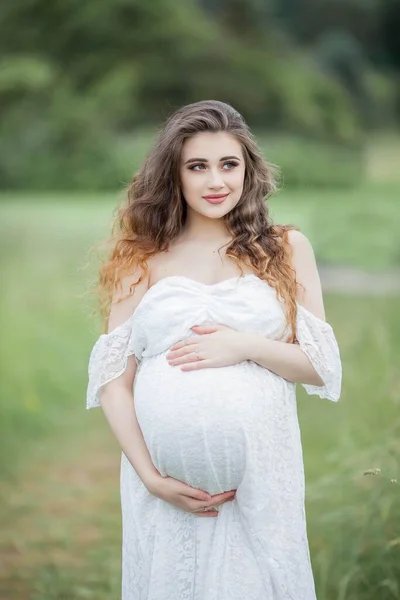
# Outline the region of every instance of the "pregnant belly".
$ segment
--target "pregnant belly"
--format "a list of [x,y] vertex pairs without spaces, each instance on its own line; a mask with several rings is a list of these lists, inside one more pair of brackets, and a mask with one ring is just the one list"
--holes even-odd
[[245,362],[227,367],[204,369],[183,373],[179,366],[169,366],[164,353],[143,359],[135,379],[134,396],[136,415],[153,462],[162,476],[171,476],[197,488],[213,494],[237,488],[242,480],[246,461],[246,432],[251,425],[263,418],[266,402],[261,386],[267,385],[269,372],[253,363]]

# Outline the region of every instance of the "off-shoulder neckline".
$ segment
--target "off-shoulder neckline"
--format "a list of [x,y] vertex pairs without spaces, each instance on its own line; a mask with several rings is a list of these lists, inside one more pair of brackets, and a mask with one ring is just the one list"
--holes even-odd
[[[183,275],[172,275],[161,278],[147,289],[130,317],[111,331],[102,335],[101,337],[110,335],[121,330],[133,321],[136,317],[138,311],[151,295],[151,291],[155,288],[157,289],[161,284],[170,282],[180,280],[196,285],[201,288],[209,290],[223,285],[227,285],[241,280],[254,279],[265,284],[271,289],[273,289],[268,282],[254,273],[247,273],[247,274],[231,277],[212,284],[207,284]],[[302,305],[297,302],[296,301],[297,309],[312,317],[321,323],[330,326],[326,321],[323,321],[317,317]]]
[[229,286],[230,284],[237,283],[242,280],[245,280],[253,278],[259,281],[262,281],[268,285],[266,281],[263,280],[254,273],[249,273],[228,278],[211,284],[207,284],[183,275],[172,275],[161,278],[147,289],[133,313],[132,316],[133,317],[146,299],[152,294],[152,290],[156,289],[162,285],[175,281],[183,281],[186,283],[192,284],[208,291],[218,287]]
[[210,290],[219,286],[226,285],[236,282],[253,278],[256,280],[261,281],[268,285],[267,282],[259,277],[254,273],[247,273],[247,274],[231,277],[212,284],[207,284],[183,275],[172,275],[161,278],[146,290],[132,314],[122,323],[116,326],[111,332],[101,334],[107,336],[122,329],[132,322],[135,319],[138,312],[147,301],[152,294],[154,290],[159,288],[163,284],[181,280],[191,284],[197,285],[198,287]]

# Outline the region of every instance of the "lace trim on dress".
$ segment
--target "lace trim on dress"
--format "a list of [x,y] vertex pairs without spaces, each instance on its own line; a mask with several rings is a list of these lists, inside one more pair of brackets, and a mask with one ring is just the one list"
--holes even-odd
[[128,357],[134,354],[132,339],[132,317],[107,334],[102,334],[98,339],[94,345],[89,358],[88,372],[89,378],[86,399],[86,408],[89,409],[101,406],[99,398],[99,394],[100,388],[112,380],[120,376],[125,370],[127,366]]
[[307,384],[301,384],[309,395],[317,395],[321,398],[325,398],[335,402],[339,400],[341,392],[342,374],[342,368],[339,347],[331,326],[326,322],[318,318],[302,306],[298,304],[297,323],[297,339],[300,347],[310,360],[313,366],[323,381],[324,386],[318,386]]

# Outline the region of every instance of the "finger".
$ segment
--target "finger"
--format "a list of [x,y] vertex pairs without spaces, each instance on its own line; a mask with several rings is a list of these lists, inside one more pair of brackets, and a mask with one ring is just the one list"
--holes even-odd
[[168,360],[168,362],[171,366],[175,366],[182,365],[188,363],[192,364],[193,363],[197,361],[202,362],[201,359],[199,359],[197,355],[193,353],[191,353],[172,360]]
[[169,360],[173,360],[180,357],[188,354],[192,352],[194,352],[197,347],[194,343],[190,345],[186,346],[172,352],[170,351],[165,357]]
[[218,494],[212,495],[200,489],[194,488],[185,484],[184,485],[185,489],[180,492],[181,494],[189,497],[194,500],[198,500],[203,502],[201,506],[193,506],[196,510],[200,508],[204,509],[205,505],[204,503],[210,502],[210,506],[212,506],[216,503],[225,500],[230,497],[234,497],[236,494],[236,490],[231,490],[224,492]]
[[228,491],[230,492],[226,492],[212,496],[210,500],[210,505],[212,506],[219,502],[222,502],[228,500],[226,499],[234,498],[236,494],[236,492]]
[[192,513],[193,512],[201,512],[207,510],[207,511],[216,509],[217,507],[232,501],[236,498],[233,497],[229,498],[225,498],[225,499],[218,502],[216,502],[213,500],[209,502],[209,505],[204,506],[204,503],[201,503],[201,506],[196,506],[196,500],[195,502],[195,506],[191,508]]
[[184,489],[180,492],[182,495],[187,496],[195,500],[208,501],[213,497],[208,493],[200,489],[194,488],[191,487],[186,484],[184,484]]
[[205,368],[215,367],[219,366],[215,364],[215,362],[211,359],[204,359],[197,362],[190,362],[190,364],[185,365],[181,367],[182,372],[183,371],[188,371],[197,370]]
[[222,502],[217,503],[213,503],[210,509],[215,508],[215,509],[220,506],[221,506],[226,503],[231,502],[235,499],[234,498],[231,498],[227,499]]
[[218,502],[214,502],[213,500],[212,506],[210,506],[209,510],[215,509],[220,506],[221,506],[226,503],[231,502],[235,500],[235,499],[234,495],[233,497],[226,498],[222,501]]
[[200,507],[195,499],[194,504],[192,511],[201,511],[205,509],[212,509],[222,504],[235,498],[233,494],[227,495],[225,492],[224,494],[214,495],[207,503],[201,502]]
[[190,511],[194,513],[210,511],[214,510],[217,507],[226,502],[231,501],[235,499],[235,491],[232,495],[232,492],[227,492],[215,495],[209,500],[204,503],[204,500],[199,501],[193,498],[189,499],[192,501],[189,503]]
[[189,338],[188,338],[182,342],[179,342],[170,347],[168,351],[168,356],[172,353],[174,353],[178,351],[182,351],[184,352],[186,351],[193,346],[196,346],[200,340],[200,336],[193,336]]
[[205,334],[212,333],[219,330],[218,326],[213,325],[205,326],[207,325],[204,325],[200,326],[192,326],[194,327],[190,328],[198,334]]
[[196,515],[194,516],[201,517],[218,517],[219,514],[218,511],[204,511],[202,512],[197,513],[192,513]]
[[194,339],[195,336],[190,336],[172,345],[169,349],[170,350],[174,350],[179,349],[193,343]]
[[223,505],[224,504],[228,502],[230,502],[234,500],[234,496],[223,501],[217,503],[213,502],[212,507],[212,508],[216,508]]

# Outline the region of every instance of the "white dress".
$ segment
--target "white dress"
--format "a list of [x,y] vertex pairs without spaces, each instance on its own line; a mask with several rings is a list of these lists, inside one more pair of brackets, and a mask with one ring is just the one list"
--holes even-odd
[[[189,329],[194,325],[216,322],[244,332],[255,332],[272,339],[288,339],[283,308],[273,288],[253,273],[207,285],[182,276],[168,276],[149,289],[130,318],[110,333],[101,335],[90,355],[87,408],[99,406],[98,388],[125,371],[128,356],[134,354],[139,362],[133,388],[137,418],[153,462],[162,476],[169,475],[212,494],[236,489],[236,499],[220,506],[218,517],[202,518],[179,509],[150,494],[123,453],[121,459],[121,502],[123,527],[122,600],[316,600],[308,546],[304,505],[304,470],[294,384],[249,360],[231,366],[184,372],[177,366],[170,366],[165,357],[170,345],[195,333]],[[339,400],[341,385],[341,364],[338,346],[331,327],[298,304],[297,325],[298,342],[325,383],[322,387],[304,385],[307,392],[334,401]]]

